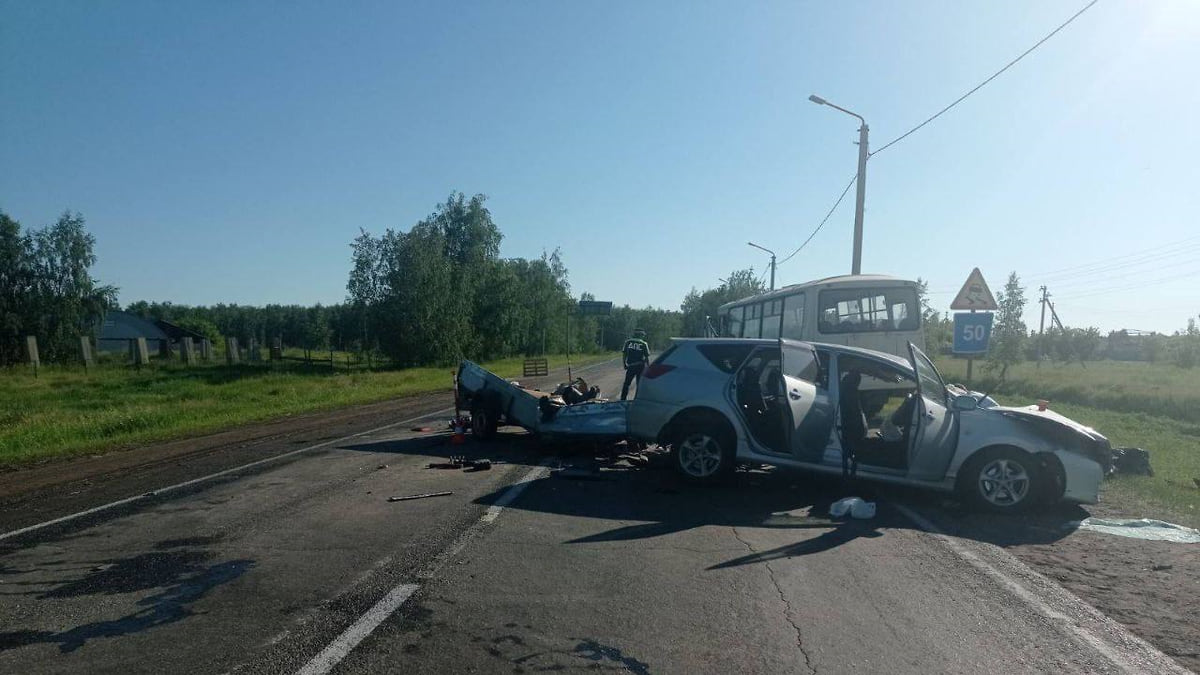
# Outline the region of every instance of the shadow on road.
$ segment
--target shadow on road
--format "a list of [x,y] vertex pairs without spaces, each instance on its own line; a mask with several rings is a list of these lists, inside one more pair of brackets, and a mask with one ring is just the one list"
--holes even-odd
[[[196,545],[187,540],[168,540],[158,544],[154,552],[60,569],[66,578],[56,581],[6,581],[6,585],[15,583],[37,589],[22,593],[44,600],[103,595],[121,595],[158,591],[136,600],[137,610],[115,619],[88,622],[65,630],[20,630],[0,632],[0,652],[37,644],[57,644],[60,652],[67,653],[77,650],[93,639],[118,637],[177,622],[193,615],[190,605],[202,598],[215,588],[235,580],[254,566],[254,561],[242,559],[214,562],[215,553],[190,547]],[[79,576],[80,569],[88,570]]]
[[[451,446],[445,433],[419,438],[347,445],[344,449],[428,456],[442,461],[452,453],[470,458],[533,466],[549,461],[554,469],[550,476],[506,508],[621,522],[611,529],[564,543],[577,544],[650,539],[709,525],[739,527],[827,530],[816,536],[801,536],[796,543],[771,551],[757,552],[719,564],[718,568],[752,564],[785,557],[819,554],[858,538],[882,536],[888,529],[921,529],[888,504],[902,503],[917,509],[950,535],[1006,546],[1054,543],[1073,532],[1071,524],[1088,516],[1086,509],[1072,505],[1058,505],[1016,517],[972,512],[946,494],[858,481],[848,488],[839,478],[781,469],[738,471],[726,484],[700,488],[683,482],[661,462],[648,468],[631,468],[616,457],[625,448],[587,444],[544,445],[522,432],[509,432],[486,444],[469,440],[463,445]],[[879,504],[876,518],[865,521],[829,519],[829,505],[851,494]],[[506,491],[505,487],[475,501],[486,506],[496,503]]]

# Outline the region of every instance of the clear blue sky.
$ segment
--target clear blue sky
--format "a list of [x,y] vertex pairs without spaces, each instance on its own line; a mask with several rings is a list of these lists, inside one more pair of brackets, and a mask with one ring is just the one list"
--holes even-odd
[[[561,246],[575,291],[638,306],[676,307],[690,287],[707,288],[732,269],[767,264],[747,239],[786,254],[806,238],[855,170],[856,121],[805,99],[814,92],[866,116],[877,148],[977,84],[1082,6],[1085,2],[639,2],[319,3],[22,2],[0,2],[0,207],[28,227],[46,225],[65,209],[81,211],[98,240],[96,276],[121,288],[121,302],[150,298],[185,303],[330,303],[344,299],[351,240],[359,229],[408,228],[454,190],[484,193],[505,236],[502,255],[530,257]],[[938,306],[947,304],[972,267],[980,266],[994,290],[1016,269],[1030,289],[1047,282],[1066,324],[1175,330],[1200,311],[1200,240],[1197,236],[1200,86],[1200,2],[1103,0],[1066,30],[947,115],[869,162],[864,271],[928,278]],[[779,270],[779,285],[848,272],[854,192],[807,248]],[[1101,274],[1046,274],[1149,249],[1143,256],[1110,261]]]

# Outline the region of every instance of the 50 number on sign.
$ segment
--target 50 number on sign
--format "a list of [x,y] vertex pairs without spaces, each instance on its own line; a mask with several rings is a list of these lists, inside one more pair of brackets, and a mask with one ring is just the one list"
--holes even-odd
[[954,330],[953,351],[957,354],[981,354],[987,352],[989,344],[992,325],[993,313],[961,313],[954,316]]

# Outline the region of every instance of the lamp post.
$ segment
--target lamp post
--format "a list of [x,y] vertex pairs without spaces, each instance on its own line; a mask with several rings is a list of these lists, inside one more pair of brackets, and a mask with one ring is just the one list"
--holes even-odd
[[852,116],[860,120],[859,139],[859,147],[856,194],[856,203],[852,266],[852,274],[856,275],[861,274],[861,263],[863,224],[863,216],[865,197],[865,188],[866,166],[869,155],[868,126],[863,117],[851,111],[836,105],[816,95],[810,95],[809,100],[819,105],[828,106]]
[[771,267],[770,282],[770,290],[774,290],[775,280],[776,256],[774,252],[752,242],[747,242],[748,245],[766,252],[770,254],[771,257],[770,262]]

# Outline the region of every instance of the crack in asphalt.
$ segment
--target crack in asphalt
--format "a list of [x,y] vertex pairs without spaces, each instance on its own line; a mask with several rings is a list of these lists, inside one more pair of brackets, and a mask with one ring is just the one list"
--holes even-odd
[[[783,616],[796,633],[796,646],[804,657],[806,668],[814,675],[818,672],[813,664],[810,656],[803,643],[803,636],[801,628],[793,618],[793,610],[777,579],[776,574],[769,561],[763,561],[784,609]],[[731,527],[734,536],[745,546],[749,553],[754,554],[758,553],[749,542],[742,537],[735,527]]]

